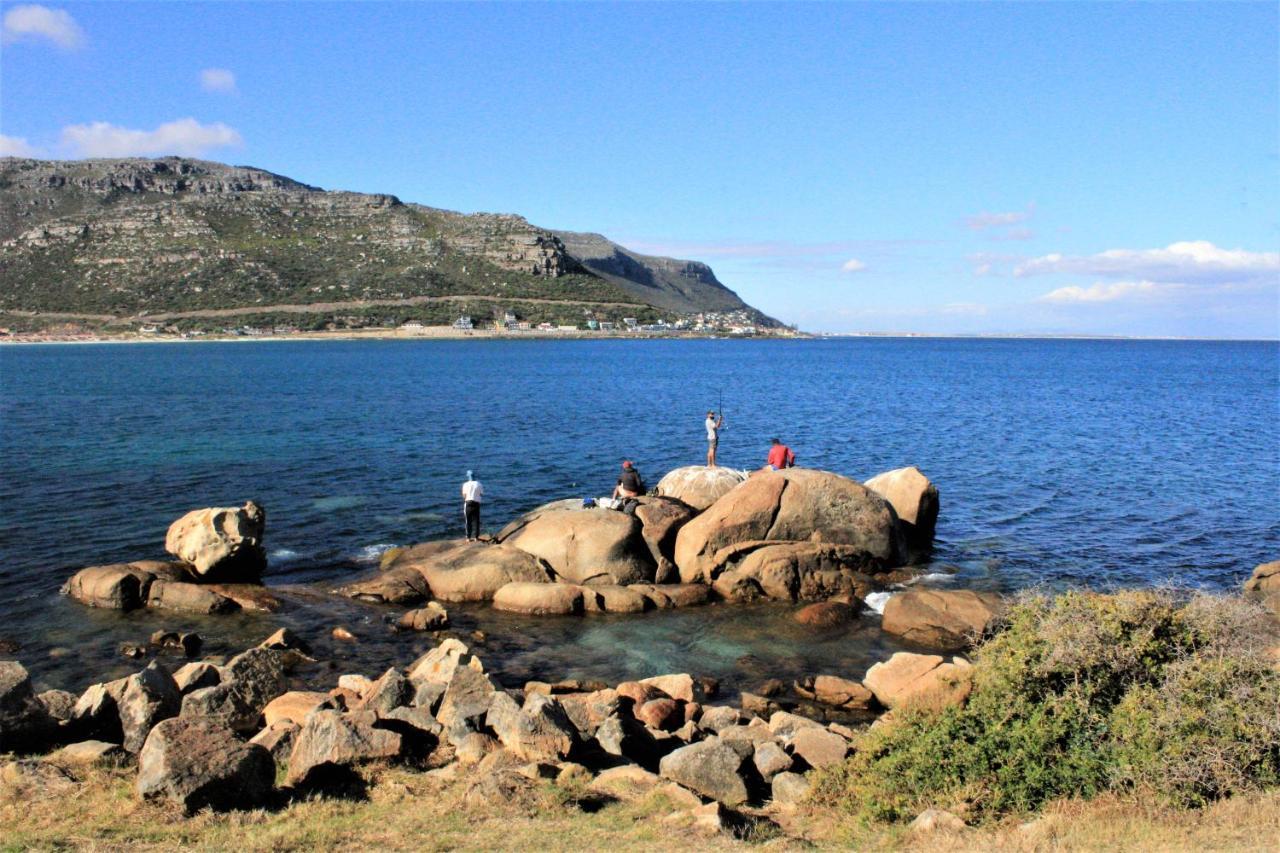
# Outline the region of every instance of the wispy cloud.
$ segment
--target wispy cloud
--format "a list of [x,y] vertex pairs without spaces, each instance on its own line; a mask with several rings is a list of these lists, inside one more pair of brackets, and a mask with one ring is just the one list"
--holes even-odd
[[1038,301],[1057,304],[1103,303],[1142,297],[1148,297],[1168,288],[1176,287],[1176,285],[1158,285],[1149,281],[1096,283],[1089,287],[1069,286],[1056,289],[1039,297]]
[[5,43],[24,41],[48,41],[65,50],[73,50],[82,46],[85,40],[83,31],[71,15],[66,11],[33,4],[13,6],[5,12],[0,30],[0,39]]
[[163,124],[152,130],[139,130],[122,127],[105,122],[69,126],[62,129],[61,137],[63,144],[80,157],[121,157],[166,155],[198,156],[217,148],[242,145],[243,141],[238,131],[222,123],[202,124],[190,117]]
[[1030,220],[1034,214],[1035,204],[1029,204],[1026,209],[1020,211],[992,212],[984,211],[964,218],[964,225],[974,231],[984,231],[989,229],[1002,228],[1019,224]]
[[237,81],[234,73],[228,69],[218,68],[206,68],[201,71],[199,77],[201,87],[204,91],[214,93],[233,94],[237,93]]
[[862,261],[856,258],[850,258],[841,265],[841,271],[848,273],[853,273],[867,270],[867,265]]
[[0,156],[25,157],[38,157],[43,154],[39,149],[28,144],[25,138],[16,137],[0,134]]
[[1280,253],[1265,253],[1222,249],[1207,241],[1187,241],[1174,243],[1165,248],[1140,250],[1116,249],[1085,256],[1071,256],[1051,254],[1025,261],[1014,269],[1015,276],[1030,276],[1053,273],[1067,273],[1146,282],[1224,284],[1260,280],[1280,280]]

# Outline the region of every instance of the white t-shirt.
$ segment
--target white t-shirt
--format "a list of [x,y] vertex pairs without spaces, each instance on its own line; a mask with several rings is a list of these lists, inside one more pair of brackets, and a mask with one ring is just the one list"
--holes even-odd
[[717,426],[715,421],[712,417],[708,416],[705,423],[708,441],[716,441],[718,437],[717,430]]
[[482,502],[483,494],[483,486],[478,480],[469,480],[462,485],[462,494],[464,501]]

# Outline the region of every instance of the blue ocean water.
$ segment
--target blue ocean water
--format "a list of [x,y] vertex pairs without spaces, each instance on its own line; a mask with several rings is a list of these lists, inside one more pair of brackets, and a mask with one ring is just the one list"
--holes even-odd
[[[487,487],[486,530],[550,499],[608,494],[622,458],[634,459],[651,485],[669,468],[702,462],[704,412],[724,403],[720,464],[757,468],[775,434],[796,450],[800,465],[830,469],[861,480],[891,468],[916,464],[939,486],[942,508],[933,571],[955,574],[951,584],[1008,590],[1037,585],[1236,587],[1254,564],[1280,556],[1280,344],[1273,342],[1200,342],[862,338],[814,340],[382,341],[29,346],[0,347],[0,637],[20,644],[19,658],[54,681],[70,679],[68,659],[107,665],[121,639],[136,639],[153,615],[88,614],[57,596],[58,587],[78,566],[162,556],[168,523],[190,508],[257,500],[268,509],[269,582],[319,590],[364,568],[387,546],[462,534],[459,486],[471,468]],[[607,648],[593,626],[518,629],[587,648]],[[370,619],[327,602],[311,604],[333,619]],[[240,637],[223,622],[204,630],[231,643]],[[618,628],[618,644],[635,647],[634,628]],[[239,616],[245,634],[261,634],[262,623]]]

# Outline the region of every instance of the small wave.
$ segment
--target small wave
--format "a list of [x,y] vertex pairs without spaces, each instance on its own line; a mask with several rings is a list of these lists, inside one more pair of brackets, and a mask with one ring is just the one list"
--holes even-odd
[[299,552],[286,548],[279,548],[270,552],[268,556],[271,561],[278,562],[288,562],[297,560],[300,556]]
[[384,552],[395,547],[394,543],[376,543],[360,548],[354,558],[355,561],[361,563],[373,563],[378,561]]
[[889,592],[874,592],[869,594],[863,599],[868,607],[879,614],[883,614],[887,601],[891,598],[893,594]]

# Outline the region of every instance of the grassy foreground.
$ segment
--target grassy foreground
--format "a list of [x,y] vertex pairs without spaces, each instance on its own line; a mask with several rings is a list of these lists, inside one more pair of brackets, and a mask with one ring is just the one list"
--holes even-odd
[[1280,831],[1280,790],[1228,799],[1200,810],[1180,810],[1116,798],[1051,803],[1031,822],[1012,820],[961,831],[916,835],[903,826],[867,826],[824,810],[803,809],[790,813],[761,814],[762,821],[741,834],[704,835],[690,827],[688,818],[668,819],[677,809],[659,793],[637,802],[594,804],[578,788],[540,782],[516,802],[475,806],[464,803],[465,782],[439,784],[419,771],[371,767],[367,800],[314,799],[291,804],[279,810],[183,816],[174,808],[137,801],[132,792],[133,771],[100,769],[85,772],[74,792],[31,798],[31,790],[0,790],[0,850],[50,849],[141,850],[295,850],[343,848],[401,850],[503,849],[595,850],[602,849],[715,849],[766,844],[783,849],[856,847],[865,849],[966,851],[989,850],[1272,850]]

